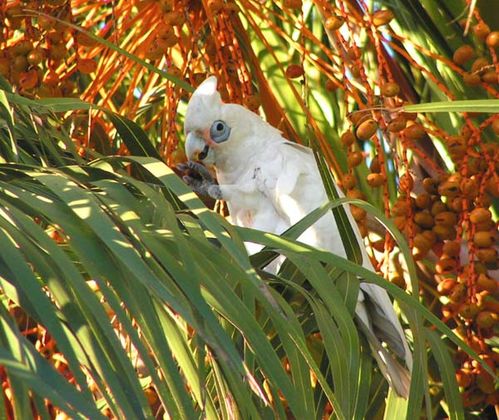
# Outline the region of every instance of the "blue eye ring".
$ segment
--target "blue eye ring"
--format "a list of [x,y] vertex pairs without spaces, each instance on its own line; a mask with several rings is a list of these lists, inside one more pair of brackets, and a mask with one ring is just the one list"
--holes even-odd
[[212,125],[210,129],[210,136],[213,141],[217,143],[221,143],[227,140],[229,140],[228,139],[230,135],[231,129],[224,121],[220,120],[216,120]]

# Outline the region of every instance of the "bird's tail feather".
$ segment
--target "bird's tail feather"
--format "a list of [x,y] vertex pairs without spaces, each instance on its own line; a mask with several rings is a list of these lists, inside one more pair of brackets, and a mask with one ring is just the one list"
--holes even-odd
[[393,351],[404,360],[409,370],[412,370],[412,354],[408,346],[406,338],[388,295],[384,289],[376,285],[367,283],[361,283],[360,287],[364,295],[364,303],[366,311],[369,315],[366,314],[367,318],[365,321],[372,330],[378,339],[387,343],[391,350]]
[[365,298],[364,303],[369,314],[369,325],[372,329],[375,336],[381,341],[385,342],[391,350],[404,360],[408,368],[412,370],[412,355],[407,343],[404,333],[389,301],[381,303],[373,299],[372,295],[364,293]]
[[409,394],[411,375],[409,370],[401,365],[388,350],[383,347],[381,343],[372,330],[366,323],[361,316],[357,316],[357,323],[367,339],[375,359],[379,367],[381,372],[388,382],[398,395],[404,398],[408,398]]

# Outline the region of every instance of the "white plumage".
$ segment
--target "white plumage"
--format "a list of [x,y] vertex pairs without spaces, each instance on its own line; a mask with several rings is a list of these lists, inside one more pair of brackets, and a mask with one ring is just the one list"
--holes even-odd
[[[229,208],[231,219],[234,224],[280,234],[328,200],[313,154],[310,149],[288,141],[282,137],[281,133],[254,113],[239,105],[223,103],[217,90],[216,77],[210,77],[197,88],[188,105],[184,128],[186,135],[186,153],[190,161],[201,161],[206,165],[215,167],[219,186],[214,185],[205,170],[202,181],[188,176],[184,178],[196,191],[226,200]],[[386,291],[376,285],[361,283],[356,313],[358,323],[368,340],[381,371],[398,394],[407,398],[409,388],[412,359],[404,334]],[[329,213],[319,220],[299,237],[300,241],[345,257],[346,253],[333,215]],[[359,242],[362,246],[362,239],[348,208],[344,206]],[[363,253],[363,266],[374,271],[364,247],[360,246]],[[380,343],[385,342],[392,351],[405,361],[406,369]],[[191,163],[191,168],[200,167]]]

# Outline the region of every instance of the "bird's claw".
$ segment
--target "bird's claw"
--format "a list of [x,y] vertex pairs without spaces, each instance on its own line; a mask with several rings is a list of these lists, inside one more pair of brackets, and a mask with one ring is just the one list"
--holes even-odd
[[185,183],[189,185],[196,193],[209,196],[215,199],[221,199],[222,195],[220,187],[218,186],[208,170],[204,165],[194,161],[189,161],[182,164],[178,164],[177,167],[180,171],[189,173],[182,177]]
[[198,162],[189,160],[185,163],[179,164],[177,165],[177,169],[183,172],[189,172],[193,173],[203,179],[214,183],[214,180],[208,169],[202,164]]
[[176,165],[176,169],[180,172],[186,172],[188,169],[188,165],[185,163],[181,163]]

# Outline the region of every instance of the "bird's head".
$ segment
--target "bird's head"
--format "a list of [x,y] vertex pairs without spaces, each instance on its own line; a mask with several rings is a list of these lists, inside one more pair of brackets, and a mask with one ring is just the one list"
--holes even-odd
[[217,80],[215,76],[210,76],[194,92],[188,104],[184,125],[184,130],[186,137],[185,150],[189,160],[199,161],[208,166],[213,165],[218,167],[224,162],[231,160],[233,164],[236,157],[243,159],[255,144],[258,138],[268,138],[269,133],[278,131],[262,120],[260,116],[237,104],[223,103],[217,88]]
[[186,136],[186,154],[189,160],[202,161],[206,164],[214,164],[214,154],[213,150],[221,144],[229,140],[231,132],[231,128],[223,118],[223,103],[217,88],[217,77],[211,76],[204,81],[194,92],[188,104],[184,125],[184,132]]

